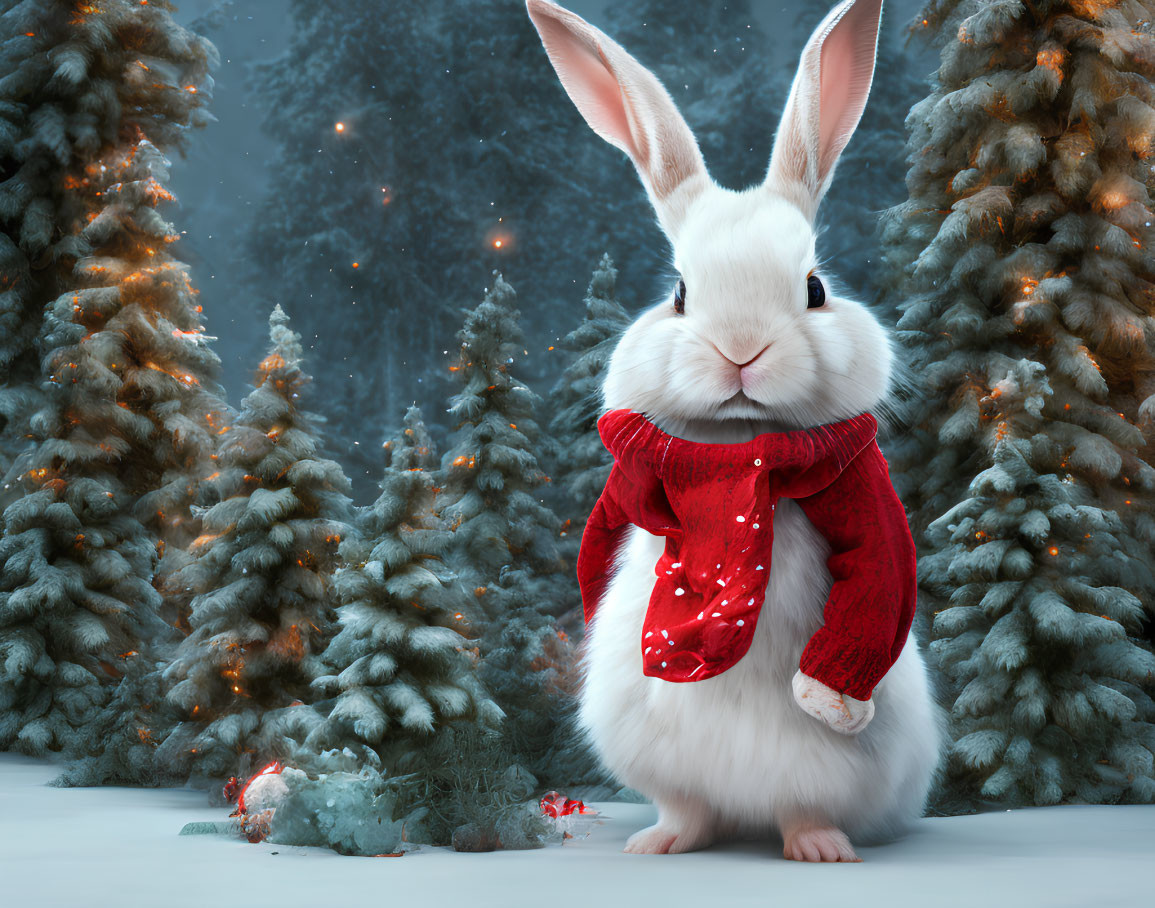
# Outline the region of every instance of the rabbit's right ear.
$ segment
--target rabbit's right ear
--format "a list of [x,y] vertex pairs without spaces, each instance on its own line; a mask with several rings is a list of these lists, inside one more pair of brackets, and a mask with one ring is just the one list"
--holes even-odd
[[667,235],[674,236],[689,203],[709,181],[697,142],[669,95],[656,77],[612,39],[577,15],[547,0],[527,0],[528,12],[565,90],[590,127],[605,140],[627,153],[635,165]]

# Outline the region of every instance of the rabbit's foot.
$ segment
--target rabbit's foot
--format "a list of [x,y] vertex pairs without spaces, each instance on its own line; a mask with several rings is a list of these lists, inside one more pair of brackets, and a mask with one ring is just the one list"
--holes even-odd
[[623,849],[624,853],[643,854],[667,854],[677,838],[677,833],[670,830],[659,824],[655,824],[631,835]]
[[642,854],[675,854],[698,850],[708,846],[714,841],[710,830],[705,828],[676,830],[664,826],[659,823],[641,830],[629,837],[623,853]]
[[658,823],[634,833],[628,840],[623,852],[638,854],[674,854],[698,850],[711,845],[715,837],[712,813],[707,806],[688,798],[679,798],[666,802],[658,802]]
[[800,825],[783,829],[784,855],[788,860],[811,862],[861,862],[845,834],[835,826],[807,825]]

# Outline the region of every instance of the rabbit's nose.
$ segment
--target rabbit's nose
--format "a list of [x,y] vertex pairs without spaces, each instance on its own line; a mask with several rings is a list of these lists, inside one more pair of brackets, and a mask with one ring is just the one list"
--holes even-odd
[[730,357],[723,355],[723,357],[734,364],[740,371],[753,363],[763,355],[769,348],[772,344],[768,344],[760,350],[755,355],[744,362],[738,362]]

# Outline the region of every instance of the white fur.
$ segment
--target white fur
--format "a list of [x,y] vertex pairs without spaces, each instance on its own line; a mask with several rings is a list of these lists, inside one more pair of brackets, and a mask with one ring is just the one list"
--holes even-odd
[[[653,76],[596,28],[546,0],[526,1],[566,89],[593,128],[632,156],[674,248],[674,260],[687,288],[685,314],[676,315],[669,297],[647,311],[625,332],[611,360],[604,389],[606,407],[641,411],[668,433],[700,442],[744,442],[764,432],[806,428],[843,419],[874,408],[887,392],[892,354],[886,333],[862,304],[829,293],[823,308],[807,310],[807,277],[818,270],[812,221],[837,159],[862,111],[872,74],[880,0],[845,0],[819,26],[803,54],[765,184],[738,193],[718,186],[707,176],[689,129]],[[671,683],[642,674],[641,630],[664,541],[635,528],[619,556],[619,567],[588,630],[579,720],[602,761],[621,780],[657,802],[659,823],[631,838],[627,851],[684,851],[703,846],[720,835],[783,830],[790,857],[812,851],[817,860],[855,859],[850,845],[832,825],[858,840],[887,839],[920,814],[940,752],[941,724],[930,697],[923,658],[912,636],[866,706],[803,711],[791,690],[803,648],[821,624],[831,582],[828,545],[794,502],[783,499],[776,510],[769,587],[751,648],[739,663],[719,676],[690,683]]]
[[587,632],[580,720],[601,760],[619,779],[658,803],[660,827],[669,802],[708,818],[716,833],[761,833],[816,816],[843,829],[855,841],[890,838],[920,814],[938,757],[939,735],[921,654],[911,637],[895,665],[874,691],[875,717],[858,736],[839,735],[797,707],[790,685],[806,642],[822,623],[822,610],[831,581],[825,567],[826,543],[792,501],[782,500],[776,511],[772,566],[766,599],[750,650],[737,665],[716,677],[692,683],[673,683],[643,675],[640,644],[643,620],[653,583],[653,569],[665,542],[635,528],[624,549],[621,565]]

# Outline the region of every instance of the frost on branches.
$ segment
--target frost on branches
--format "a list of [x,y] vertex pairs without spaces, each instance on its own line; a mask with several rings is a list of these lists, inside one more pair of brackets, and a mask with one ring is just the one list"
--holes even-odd
[[202,515],[202,533],[191,545],[193,560],[174,575],[170,583],[194,593],[187,621],[189,632],[165,672],[170,703],[181,712],[182,722],[165,744],[162,757],[172,765],[192,765],[198,773],[219,777],[243,773],[265,761],[290,755],[311,711],[291,706],[309,700],[309,685],[322,671],[316,657],[329,633],[333,605],[332,578],[341,539],[350,533],[346,479],[339,465],[318,455],[320,443],[314,418],[301,408],[309,377],[303,370],[300,340],[278,305],[270,317],[271,346],[258,371],[256,388],[244,399],[239,416],[224,435],[213,474],[205,478],[220,499]]
[[[72,162],[73,148],[63,136],[46,135],[37,129],[31,114],[48,100],[44,89],[52,75],[43,55],[62,37],[37,35],[52,4],[42,3],[39,9],[28,3],[22,17],[11,12],[0,19],[0,70],[8,76],[0,84],[0,190],[0,418],[0,481],[23,445],[38,388],[39,366],[35,342],[42,307],[58,292],[59,281],[70,277],[70,267],[45,268],[41,259],[66,237],[54,235],[53,226],[64,218],[61,186]],[[0,505],[11,497],[11,484],[0,489]],[[54,99],[60,116],[77,115]],[[12,180],[19,173],[23,180]]]
[[324,674],[312,683],[319,696],[329,701],[326,718],[311,734],[306,744],[320,751],[349,748],[374,766],[390,766],[398,753],[420,751],[433,733],[447,723],[497,725],[502,714],[477,681],[474,656],[467,651],[465,616],[468,595],[442,561],[450,543],[450,532],[433,512],[436,456],[418,408],[408,410],[401,433],[385,445],[389,458],[378,499],[359,513],[358,532],[340,544],[343,565],[335,575],[340,630],[322,655]]
[[945,797],[995,799],[1011,804],[1155,800],[1155,705],[1151,698],[1155,657],[1138,635],[1153,606],[1152,547],[1155,535],[1151,433],[1155,407],[1155,362],[1151,322],[1155,271],[1150,186],[1155,149],[1155,43],[1151,30],[1155,3],[1107,0],[962,2],[946,0],[927,7],[915,28],[939,35],[943,58],[933,93],[910,112],[908,202],[888,212],[885,239],[902,312],[899,335],[918,385],[909,406],[910,432],[891,447],[893,470],[920,545],[920,585],[937,663],[954,683],[952,760]]
[[224,408],[214,381],[218,358],[201,344],[201,315],[185,267],[168,249],[180,237],[156,209],[170,199],[164,150],[180,148],[189,128],[203,123],[213,45],[176,25],[164,5],[113,0],[92,6],[29,0],[3,16],[5,71],[0,97],[4,142],[22,135],[5,165],[22,162],[0,191],[5,275],[0,305],[0,411],[13,401],[38,401],[35,411],[16,420],[31,436],[5,481],[0,558],[0,747],[85,758],[66,781],[152,780],[152,749],[163,734],[155,674],[170,630],[158,619],[159,598],[150,581],[165,544],[186,534],[199,476],[212,448],[212,426]]

